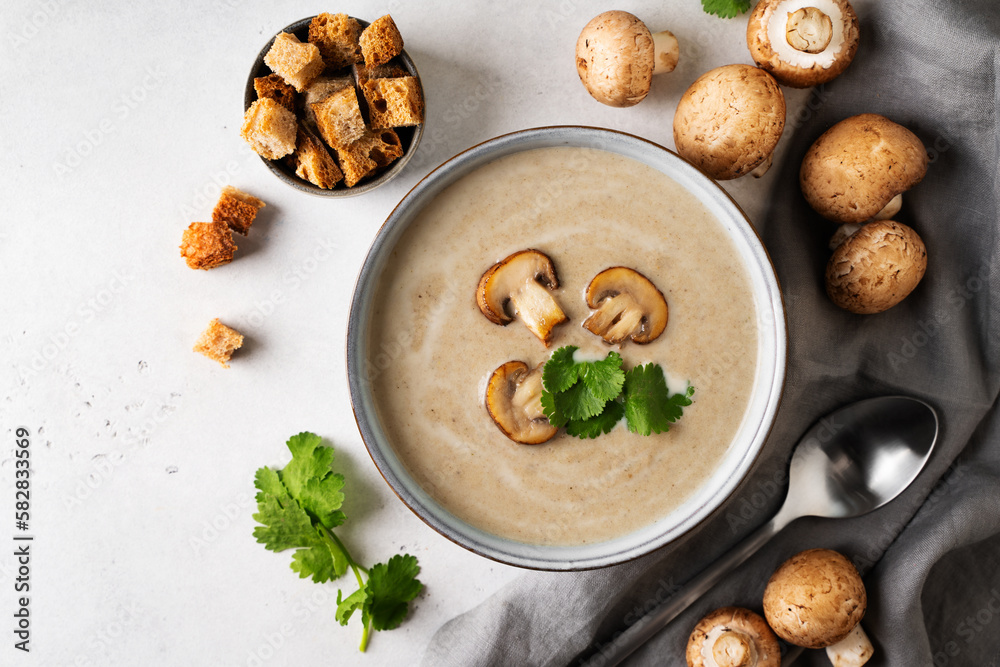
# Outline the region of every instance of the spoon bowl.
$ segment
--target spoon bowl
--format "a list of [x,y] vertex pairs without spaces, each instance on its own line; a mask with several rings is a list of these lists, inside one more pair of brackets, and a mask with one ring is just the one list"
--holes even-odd
[[789,475],[789,489],[782,507],[773,518],[689,581],[683,589],[616,636],[611,654],[606,649],[586,662],[611,667],[618,664],[710,589],[726,574],[744,562],[790,522],[805,516],[844,518],[862,515],[883,506],[904,491],[923,469],[937,440],[939,423],[936,411],[924,401],[904,396],[888,396],[862,400],[839,409],[819,420],[802,436],[793,453]]
[[845,518],[862,515],[886,504],[909,486],[923,468],[933,448],[938,432],[938,420],[935,411],[923,401],[905,396],[889,396],[862,400],[839,409],[821,419],[806,432],[796,447],[790,465],[789,490],[785,503],[774,521],[782,526],[800,516]]

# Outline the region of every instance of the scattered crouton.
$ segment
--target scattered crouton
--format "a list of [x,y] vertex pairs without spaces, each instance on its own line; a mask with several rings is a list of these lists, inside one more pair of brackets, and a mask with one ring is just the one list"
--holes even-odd
[[322,58],[328,69],[333,70],[342,69],[362,60],[359,42],[361,27],[357,21],[345,14],[337,14],[321,13],[312,19],[309,26],[308,35],[308,41],[314,44],[319,48]]
[[370,79],[361,86],[368,104],[371,129],[376,129],[420,125],[424,119],[424,104],[419,82],[416,77],[406,76],[407,77]]
[[364,62],[367,67],[373,67],[384,64],[403,51],[403,39],[390,15],[385,15],[372,22],[361,34],[359,39]]
[[324,62],[316,45],[308,42],[303,43],[294,34],[282,32],[276,37],[271,48],[265,56],[264,62],[289,85],[294,87],[297,92],[301,92],[308,86],[311,81],[321,74],[324,68]]
[[246,112],[240,134],[250,145],[255,152],[267,159],[278,159],[294,151],[297,131],[297,122],[294,114],[271,98],[262,98],[254,102]]
[[194,222],[184,231],[180,247],[181,255],[185,260],[188,266],[193,269],[211,269],[231,262],[237,247],[233,241],[232,232],[225,222]]
[[263,201],[227,184],[223,189],[219,199],[213,211],[212,216],[213,221],[226,223],[231,230],[246,236],[259,210],[266,205]]
[[323,139],[333,148],[337,149],[346,147],[361,138],[366,130],[365,122],[360,110],[356,92],[353,87],[347,87],[330,95],[323,101],[311,105],[316,117],[316,122]]
[[227,368],[233,352],[241,347],[245,337],[235,330],[224,325],[216,318],[211,321],[207,329],[201,334],[194,347],[194,351],[220,363],[223,367]]

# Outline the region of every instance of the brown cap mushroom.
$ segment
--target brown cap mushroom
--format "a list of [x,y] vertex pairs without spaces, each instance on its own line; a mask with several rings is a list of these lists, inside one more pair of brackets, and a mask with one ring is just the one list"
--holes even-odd
[[540,444],[552,438],[558,429],[550,424],[543,411],[541,402],[543,363],[531,370],[523,361],[509,361],[497,368],[492,374],[488,383],[486,395],[486,404],[489,414],[500,429],[511,440],[523,444]]
[[689,638],[686,653],[687,667],[779,667],[781,662],[780,647],[774,633],[761,616],[747,609],[735,607],[726,607],[715,610],[706,616],[697,624]]
[[860,223],[872,218],[885,217],[894,206],[897,212],[901,199],[896,198],[921,181],[926,173],[928,162],[927,153],[919,138],[902,126],[878,114],[861,114],[841,121],[822,134],[805,154],[800,171],[800,184],[804,197],[816,211],[828,219],[842,223]]
[[529,329],[547,346],[550,342],[552,329],[568,319],[548,290],[557,288],[559,283],[554,266],[548,256],[536,250],[529,249],[514,253],[491,267],[482,276],[477,289],[477,302],[484,315],[492,322],[504,326],[514,319],[506,310],[508,303]]
[[[866,612],[867,598],[864,585],[858,572],[848,559],[836,551],[825,549],[813,549],[798,553],[783,563],[772,575],[764,591],[763,606],[767,621],[776,634],[787,642],[808,648],[822,648],[837,645],[834,654],[842,656],[867,654],[866,662],[872,652],[870,643],[862,631],[852,634]],[[861,665],[863,661],[859,663],[848,662],[843,665]]]
[[859,43],[859,24],[857,15],[847,0],[760,0],[750,16],[747,28],[747,44],[754,61],[784,85],[797,88],[804,88],[828,82],[840,75],[852,61]]
[[674,116],[673,135],[678,153],[715,179],[726,180],[743,176],[768,161],[783,131],[785,120],[785,101],[777,82],[765,71],[749,65],[735,64],[713,69],[699,77],[682,96]]
[[593,278],[586,291],[587,306],[595,310],[582,325],[596,335],[601,336],[608,344],[619,344],[629,338],[640,344],[646,344],[660,336],[667,325],[669,310],[664,296],[651,281],[642,274],[632,269],[620,266],[606,269]]
[[826,286],[828,295],[837,306],[858,314],[871,314],[884,311],[899,303],[918,285],[926,271],[927,257],[925,245],[919,235],[912,228],[894,221],[882,220],[868,223],[849,236],[834,252],[826,267]]
[[679,59],[679,48],[677,40],[669,30],[652,34],[642,21],[630,13],[622,11],[608,11],[597,16],[586,25],[579,36],[576,47],[576,64],[579,77],[590,94],[601,103],[616,107],[628,107],[640,103],[649,92],[653,75],[673,71]]

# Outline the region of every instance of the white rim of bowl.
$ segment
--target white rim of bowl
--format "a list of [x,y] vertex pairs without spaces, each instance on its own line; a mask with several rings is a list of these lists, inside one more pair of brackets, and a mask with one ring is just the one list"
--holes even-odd
[[[772,426],[780,402],[786,371],[787,331],[781,291],[771,260],[751,223],[735,201],[716,182],[672,151],[645,139],[619,131],[583,126],[553,126],[527,129],[499,136],[470,148],[443,163],[415,185],[390,214],[376,236],[361,269],[353,293],[347,333],[347,372],[352,406],[364,443],[375,465],[394,492],[419,518],[450,540],[479,555],[514,566],[551,571],[566,571],[599,568],[633,560],[669,543],[703,522],[733,494],[759,455]],[[753,288],[758,321],[758,362],[750,401],[736,436],[718,468],[686,502],[654,523],[626,535],[603,542],[574,546],[553,546],[522,543],[485,532],[448,512],[413,480],[395,452],[379,423],[367,371],[368,332],[372,303],[385,262],[402,233],[435,196],[457,180],[488,163],[511,154],[546,147],[578,147],[603,150],[632,158],[672,178],[701,201],[727,230],[746,268]]]

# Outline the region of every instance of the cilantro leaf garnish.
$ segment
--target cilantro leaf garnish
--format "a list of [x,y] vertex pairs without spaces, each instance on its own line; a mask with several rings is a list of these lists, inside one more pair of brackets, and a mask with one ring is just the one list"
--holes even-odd
[[580,376],[583,382],[595,397],[606,402],[616,398],[621,392],[625,379],[625,374],[622,368],[622,358],[617,352],[611,351],[604,360],[579,364],[580,369]]
[[644,366],[638,366],[628,371],[623,389],[624,409],[630,431],[644,435],[668,431],[671,424],[681,417],[684,407],[691,405],[694,389],[690,384],[684,394],[670,394],[662,368],[651,363]]
[[571,420],[566,425],[566,431],[570,435],[582,438],[595,438],[603,434],[609,433],[622,418],[624,414],[624,404],[616,400],[608,402],[603,411],[594,417],[584,420]]
[[358,565],[351,557],[344,545],[331,529],[342,524],[347,519],[342,511],[344,476],[332,470],[334,450],[322,444],[322,439],[313,433],[303,432],[290,438],[287,443],[293,459],[280,471],[265,467],[258,469],[255,476],[256,498],[259,511],[252,516],[261,525],[254,528],[254,537],[269,550],[277,552],[295,548],[290,568],[302,578],[311,577],[316,584],[339,578],[351,568],[358,583],[359,589],[344,599],[338,590],[336,620],[344,626],[356,610],[361,609],[363,630],[360,651],[366,650],[370,632],[397,628],[408,612],[408,603],[419,594],[423,586],[416,576],[420,569],[415,556],[395,555],[385,564],[378,564],[369,571]]
[[564,392],[555,395],[555,404],[558,411],[566,416],[568,420],[581,420],[593,417],[601,413],[607,401],[594,393],[585,382],[578,382]]
[[694,389],[690,385],[684,394],[670,394],[662,368],[652,363],[634,368],[626,373],[622,368],[622,356],[612,350],[604,359],[593,361],[576,361],[573,354],[579,349],[573,345],[556,349],[543,369],[542,410],[552,425],[558,428],[565,427],[568,434],[582,438],[595,438],[610,431],[625,416],[630,431],[644,435],[668,431],[671,424],[681,417],[683,407],[690,405]]
[[702,5],[705,12],[719,16],[723,18],[732,18],[749,10],[751,4],[751,0],[702,0]]
[[554,351],[543,369],[543,388],[550,393],[564,392],[578,380],[581,367],[574,360],[574,354],[579,347],[573,346],[564,346]]
[[543,369],[543,391],[541,401],[543,410],[552,425],[559,427],[565,426],[571,421],[583,421],[599,416],[608,403],[619,396],[625,379],[625,373],[621,367],[623,358],[616,352],[609,352],[605,359],[579,362],[574,360],[574,354],[578,348],[574,346],[566,346],[555,350]]

